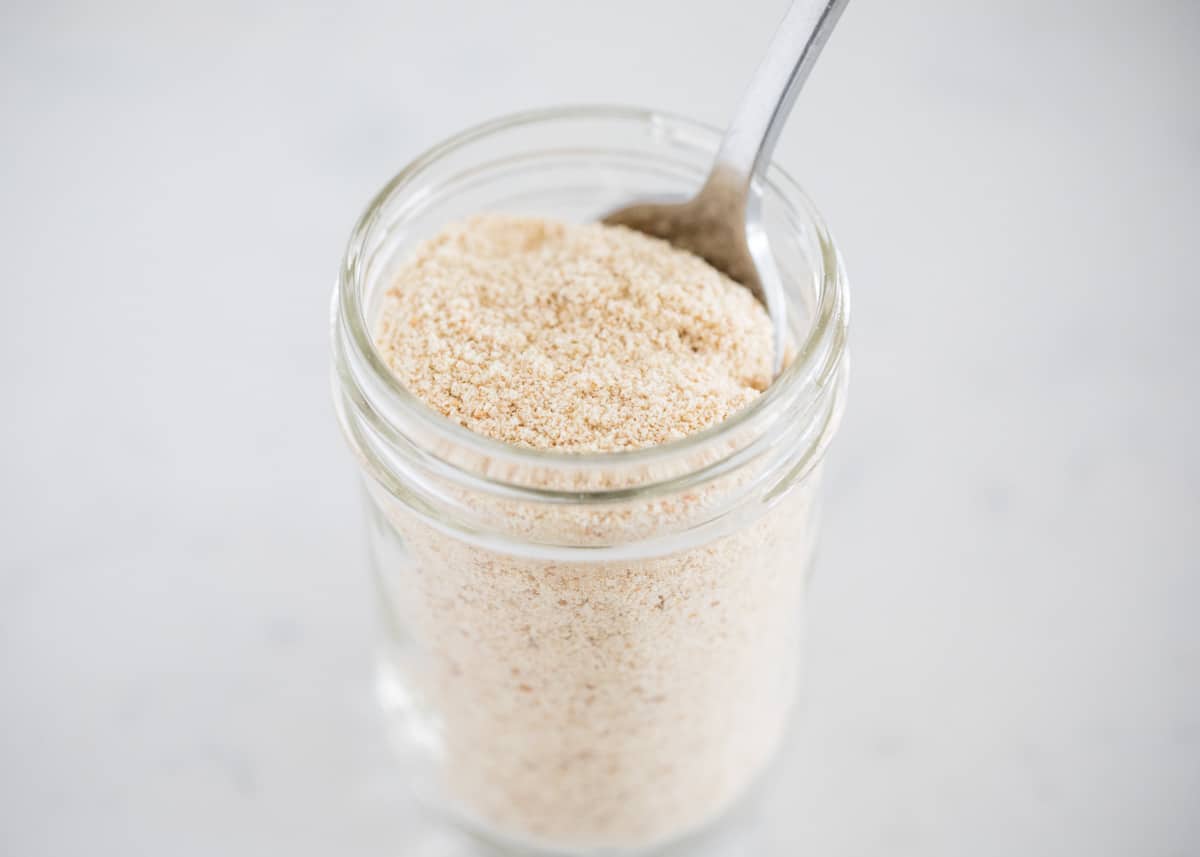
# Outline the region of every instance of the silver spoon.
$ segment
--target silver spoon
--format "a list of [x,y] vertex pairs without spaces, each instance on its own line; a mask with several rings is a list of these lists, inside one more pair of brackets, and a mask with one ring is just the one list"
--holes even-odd
[[748,87],[723,138],[710,172],[699,193],[684,203],[636,202],[604,216],[605,223],[622,225],[666,240],[694,253],[748,288],[766,308],[774,326],[775,371],[779,372],[785,347],[786,317],[782,285],[767,243],[760,216],[761,182],[777,140],[793,104],[848,0],[794,0]]

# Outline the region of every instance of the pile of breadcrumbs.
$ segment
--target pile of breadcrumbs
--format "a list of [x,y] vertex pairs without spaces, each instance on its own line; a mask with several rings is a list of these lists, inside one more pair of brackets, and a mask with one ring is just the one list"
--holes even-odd
[[[506,836],[559,847],[642,846],[702,825],[736,798],[765,764],[779,741],[793,693],[804,569],[811,547],[814,474],[758,519],[729,536],[629,561],[553,562],[475,546],[427,522],[381,489],[375,495],[403,548],[380,569],[390,609],[404,636],[391,663],[438,733],[442,787],[462,814]],[[398,273],[377,317],[376,348],[402,383],[430,407],[471,430],[515,445],[567,452],[624,450],[668,442],[717,423],[752,401],[770,383],[773,361],[771,321],[750,293],[691,254],[624,228],[482,215],[448,228],[421,245]],[[595,543],[684,529],[716,488],[598,511],[586,506],[496,507],[495,524],[520,534],[536,523],[539,538],[577,544],[582,532]]]
[[442,414],[481,434],[522,446],[569,451],[608,451],[661,444],[719,422],[752,400],[770,383],[773,365],[772,328],[767,314],[751,293],[693,255],[621,226],[579,225],[497,216],[480,216],[446,229],[419,247],[387,294],[377,325],[376,345],[388,365],[408,389]]

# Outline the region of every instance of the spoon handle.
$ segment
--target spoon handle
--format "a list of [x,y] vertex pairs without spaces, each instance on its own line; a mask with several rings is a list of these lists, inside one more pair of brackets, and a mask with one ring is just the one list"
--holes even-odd
[[744,94],[721,143],[714,167],[714,174],[721,172],[725,181],[732,179],[747,192],[754,176],[768,164],[776,142],[799,91],[849,0],[794,0]]

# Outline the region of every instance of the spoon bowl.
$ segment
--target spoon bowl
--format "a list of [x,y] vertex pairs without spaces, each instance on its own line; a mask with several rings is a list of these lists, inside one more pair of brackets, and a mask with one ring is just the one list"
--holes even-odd
[[700,257],[751,291],[766,309],[772,321],[776,374],[780,369],[785,348],[786,316],[781,282],[760,221],[761,178],[796,97],[848,0],[794,0],[724,135],[713,166],[698,194],[683,202],[634,201],[607,214],[602,222],[621,225],[665,240]]

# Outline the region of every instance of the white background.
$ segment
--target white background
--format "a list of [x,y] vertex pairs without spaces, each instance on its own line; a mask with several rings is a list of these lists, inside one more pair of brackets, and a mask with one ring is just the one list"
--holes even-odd
[[[0,335],[0,853],[7,855],[387,855],[443,857],[467,852],[417,818],[396,793],[402,776],[385,754],[368,685],[374,618],[353,469],[335,428],[328,397],[327,301],[347,231],[370,195],[415,153],[472,122],[513,110],[562,102],[624,102],[660,107],[722,122],[786,3],[623,0],[601,2],[24,3],[0,9],[0,240],[4,280]],[[811,679],[783,780],[727,853],[753,855],[1180,857],[1200,852],[1200,104],[1200,6],[1191,0],[1132,3],[854,0],[800,101],[777,157],[806,184],[833,227],[852,275],[854,366],[849,413],[830,458],[826,535],[811,602]]]

